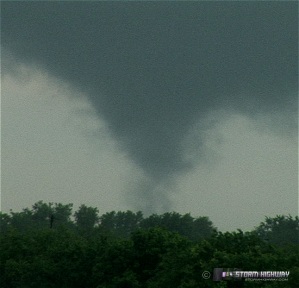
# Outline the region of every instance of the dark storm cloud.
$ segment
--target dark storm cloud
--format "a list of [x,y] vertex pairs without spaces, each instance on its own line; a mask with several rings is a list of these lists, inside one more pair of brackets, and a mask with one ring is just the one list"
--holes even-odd
[[254,116],[260,113],[297,113],[297,90],[298,2],[231,2],[84,2],[2,2],[2,46],[14,54],[17,61],[39,65],[57,77],[69,81],[86,93],[98,113],[107,121],[110,131],[135,162],[150,176],[158,182],[190,166],[184,159],[182,143],[193,124],[203,118],[212,110],[221,108]]

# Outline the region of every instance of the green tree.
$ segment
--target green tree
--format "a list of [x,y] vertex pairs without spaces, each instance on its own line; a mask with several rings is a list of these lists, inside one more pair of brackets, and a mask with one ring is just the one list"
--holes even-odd
[[50,227],[51,228],[55,228],[62,225],[65,226],[70,226],[72,225],[71,221],[72,209],[73,204],[66,204],[66,205],[59,203],[55,203],[49,202],[48,204],[41,201],[37,201],[32,207],[32,218],[34,221],[36,226],[40,228]]
[[163,259],[167,254],[173,252],[177,252],[187,245],[188,241],[187,239],[176,233],[171,232],[161,228],[151,228],[146,230],[138,230],[132,234],[132,238],[134,251],[137,263],[136,268],[136,272],[139,278],[140,283],[143,285],[152,279],[156,274]]
[[161,215],[154,214],[150,216],[142,221],[141,226],[143,228],[158,227],[165,228],[170,231],[178,233],[194,241],[209,237],[215,233],[217,229],[213,225],[211,221],[206,217],[193,218],[189,213],[184,215],[182,215],[176,212],[168,212]]
[[104,230],[109,231],[114,235],[118,237],[129,238],[130,234],[138,229],[139,229],[141,221],[143,220],[143,217],[142,212],[138,211],[137,213],[133,213],[132,211],[120,212],[122,211],[117,212],[113,211],[100,216],[100,225]]
[[62,287],[62,288],[75,287],[89,287],[95,257],[93,249],[85,239],[76,234],[74,230],[67,229],[61,226],[56,229],[45,229],[31,230],[24,233],[20,233],[16,230],[12,230],[0,237],[0,271],[1,275],[0,280],[0,287],[25,288]]
[[97,208],[89,207],[88,207],[84,204],[79,207],[79,210],[74,213],[75,221],[76,224],[78,228],[85,231],[89,231],[92,230],[99,221],[98,210]]
[[[178,249],[174,249],[164,255],[161,260],[156,271],[152,276],[148,287],[153,288],[158,287],[173,288],[171,287],[182,288],[213,287],[254,287],[258,283],[242,282],[235,283],[233,282],[213,282],[212,279],[205,279],[201,276],[204,271],[208,271],[212,274],[214,268],[240,268],[246,270],[279,270],[283,268],[280,264],[280,257],[287,257],[281,255],[276,248],[270,244],[263,241],[251,232],[244,233],[240,230],[237,232],[218,233],[213,235],[213,237],[196,242],[183,246]],[[258,287],[274,287],[272,283],[260,282]],[[287,288],[293,286],[283,286]]]
[[[33,205],[32,209],[25,208],[20,212],[0,215],[1,226],[0,241],[0,287],[11,288],[51,288],[57,287],[66,288],[70,287],[111,288],[158,288],[236,287],[234,282],[216,282],[202,277],[203,271],[213,272],[213,268],[240,268],[246,270],[268,270],[290,271],[289,282],[259,282],[258,287],[275,288],[281,287],[288,288],[296,287],[299,282],[299,250],[294,237],[298,222],[298,218],[279,216],[275,218],[266,218],[266,222],[252,232],[237,231],[224,233],[215,231],[211,222],[207,217],[193,218],[189,214],[181,215],[175,212],[156,215],[143,219],[141,212],[111,212],[98,217],[98,209],[82,205],[74,214],[76,223],[72,224],[71,217],[72,204],[44,203],[40,201]],[[238,287],[256,287],[256,282],[239,282]],[[284,242],[282,236],[284,232],[290,239]],[[50,230],[51,216],[53,216],[54,222]]]
[[137,279],[137,276],[134,271],[135,263],[132,241],[125,239],[115,239],[108,241],[101,241],[97,248],[96,264],[93,269],[93,274],[92,279],[93,287],[109,288],[134,287],[139,287],[139,283]]
[[283,215],[278,215],[274,218],[266,217],[265,222],[261,222],[259,226],[255,229],[255,233],[264,240],[277,245],[282,246],[292,244],[299,245],[299,219],[297,215],[294,219],[291,215],[287,216]]
[[25,232],[28,230],[35,228],[37,225],[37,221],[33,218],[33,214],[32,211],[27,208],[26,209],[22,209],[24,210],[20,212],[16,212],[10,211],[10,228],[16,229],[17,230],[21,232]]
[[2,233],[6,233],[11,225],[11,216],[6,213],[4,213],[0,211],[0,234]]
[[9,228],[18,230],[20,232],[24,232],[35,229],[55,228],[59,226],[65,226],[72,227],[73,224],[71,220],[72,208],[72,204],[50,203],[45,203],[42,201],[37,201],[32,207],[32,209],[25,208],[20,212],[16,212],[10,211],[10,215],[2,213],[0,217],[1,231],[4,232],[8,230]]
[[73,203],[72,205],[71,203],[67,204],[55,203],[54,207],[53,208],[53,214],[55,223],[53,225],[54,228],[54,225],[71,225],[71,219]]

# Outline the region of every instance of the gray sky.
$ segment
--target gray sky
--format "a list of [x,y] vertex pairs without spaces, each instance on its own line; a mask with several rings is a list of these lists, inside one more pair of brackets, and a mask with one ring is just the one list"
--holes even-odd
[[297,66],[298,26],[297,3],[293,2],[145,2],[99,2],[77,3],[55,2],[31,3],[3,2],[2,10],[2,210],[20,210],[39,200],[97,206],[101,213],[113,210],[141,210],[147,213],[174,211],[200,216],[208,216],[220,230],[251,229],[267,216],[298,213],[298,104],[298,71]]

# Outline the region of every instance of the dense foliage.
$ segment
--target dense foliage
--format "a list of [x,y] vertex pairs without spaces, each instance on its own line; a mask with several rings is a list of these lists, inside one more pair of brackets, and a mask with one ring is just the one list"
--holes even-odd
[[[18,213],[12,212],[10,214],[0,213],[1,228],[0,243],[0,287],[9,288],[73,288],[80,287],[89,288],[187,288],[210,287],[298,287],[299,280],[298,217],[282,216],[267,218],[254,231],[246,232],[240,231],[223,233],[218,231],[207,217],[193,218],[190,214],[182,215],[174,212],[161,215],[154,215],[144,218],[141,212],[112,212],[99,216],[97,208],[82,206],[72,215],[72,205],[45,203],[41,201],[34,204],[31,210],[27,208]],[[212,272],[215,267],[236,268],[248,270],[267,270],[290,271],[289,280],[284,282],[216,282],[202,277],[203,270]]]

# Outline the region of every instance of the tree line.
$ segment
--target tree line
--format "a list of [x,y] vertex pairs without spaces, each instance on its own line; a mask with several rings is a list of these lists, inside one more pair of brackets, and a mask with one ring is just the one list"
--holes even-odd
[[[182,215],[176,212],[170,212],[159,215],[155,214],[145,217],[140,211],[135,213],[131,211],[108,212],[100,216],[97,208],[82,205],[72,214],[72,204],[46,203],[39,201],[30,208],[25,208],[20,212],[0,213],[0,287],[12,288],[16,287],[29,288],[57,287],[123,288],[154,288],[241,287],[296,287],[299,282],[299,240],[298,235],[299,221],[298,217],[279,215],[273,218],[268,217],[252,231],[220,232],[207,217],[194,218],[189,214]],[[263,281],[259,282],[217,282],[201,277],[204,271],[212,271],[216,267],[235,268],[258,271],[290,271],[289,280],[284,282]]]

